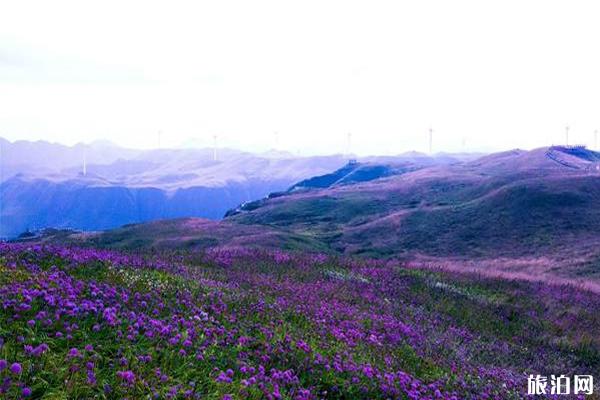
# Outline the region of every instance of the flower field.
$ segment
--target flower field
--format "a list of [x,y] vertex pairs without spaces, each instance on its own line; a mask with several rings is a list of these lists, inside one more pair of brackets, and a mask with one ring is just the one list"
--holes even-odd
[[406,268],[399,263],[231,248],[204,252],[175,252],[167,254],[123,253],[101,250],[18,244],[0,244],[0,398],[99,399],[425,399],[524,399],[528,374],[600,375],[600,296],[577,288],[531,282],[511,281],[440,271]]

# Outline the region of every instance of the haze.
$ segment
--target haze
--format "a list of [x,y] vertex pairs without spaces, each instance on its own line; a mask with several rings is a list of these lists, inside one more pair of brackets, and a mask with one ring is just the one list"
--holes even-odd
[[571,125],[571,142],[593,145],[593,130],[600,126],[600,59],[596,50],[600,29],[597,19],[600,7],[593,1],[455,1],[385,2],[317,1],[135,2],[22,1],[4,3],[0,15],[0,135],[11,140],[45,140],[71,144],[103,138],[127,147],[152,148],[159,146],[157,132],[162,129],[161,147],[210,146],[214,134],[219,136],[219,145],[257,151],[275,148],[305,154],[345,152],[347,133],[352,132],[352,151],[359,154],[391,154],[410,150],[427,151],[429,126],[434,128],[434,151],[493,151],[518,147],[528,149],[565,141],[564,125]]

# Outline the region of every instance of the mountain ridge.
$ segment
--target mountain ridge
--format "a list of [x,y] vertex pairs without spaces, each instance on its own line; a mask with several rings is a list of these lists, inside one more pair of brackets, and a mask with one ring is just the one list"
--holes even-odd
[[[225,148],[213,149],[166,149],[144,150],[121,149],[109,143],[78,144],[74,146],[64,146],[52,143],[19,141],[12,143],[2,139],[2,157],[0,161],[0,237],[15,237],[25,231],[42,229],[46,227],[89,230],[102,230],[116,228],[124,224],[149,221],[168,218],[199,217],[217,220],[222,218],[226,212],[242,203],[264,198],[270,193],[283,191],[299,181],[336,170],[347,163],[347,157],[342,155],[297,157],[284,153],[253,154]],[[368,157],[369,162],[410,163],[416,168],[447,161],[450,157],[445,155],[440,162],[434,157],[409,154],[395,157]]]

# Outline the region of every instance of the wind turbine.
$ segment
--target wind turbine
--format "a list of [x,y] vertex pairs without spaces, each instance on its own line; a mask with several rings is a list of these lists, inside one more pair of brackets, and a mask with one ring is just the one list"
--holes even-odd
[[569,125],[566,125],[565,129],[566,141],[566,146],[569,146],[569,132],[570,128]]
[[429,129],[429,153],[430,155],[434,152],[432,152],[433,138],[433,130],[431,126]]
[[217,161],[217,135],[213,135],[213,161]]
[[83,163],[82,170],[83,176],[86,176],[87,174],[87,161],[86,146],[87,145],[83,144]]

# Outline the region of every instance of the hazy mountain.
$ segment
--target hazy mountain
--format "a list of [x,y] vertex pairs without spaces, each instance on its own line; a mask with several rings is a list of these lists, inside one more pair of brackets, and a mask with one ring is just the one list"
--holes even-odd
[[32,142],[28,141],[20,141],[10,142],[0,137],[0,164],[1,168],[0,181],[8,179],[17,174],[31,174],[42,175],[60,172],[68,168],[77,168],[80,172],[85,158],[88,164],[108,164],[121,159],[131,159],[139,155],[141,151],[120,148],[107,141],[98,141],[87,144],[77,144],[73,146],[69,146],[43,141]]
[[[18,141],[13,143],[0,139],[1,152],[0,165],[2,180],[0,184],[0,237],[13,237],[27,230],[36,230],[48,227],[93,230],[111,229],[125,224],[169,218],[192,217],[219,219],[229,210],[241,204],[262,198],[273,192],[284,191],[297,182],[334,171],[347,163],[347,158],[340,155],[305,157],[297,157],[288,153],[273,151],[261,154],[254,154],[228,149],[198,149],[165,149],[144,151],[120,148],[106,142],[65,146],[41,141],[35,142]],[[438,164],[436,158],[410,154],[385,158],[386,162],[409,163],[415,168]],[[449,159],[445,156],[438,161],[447,163]]]
[[[20,141],[12,143],[2,140],[0,165],[3,180],[0,185],[0,237],[13,237],[25,231],[48,227],[90,230],[109,229],[129,223],[190,216],[220,219],[227,210],[241,203],[261,198],[271,192],[285,189],[298,180],[335,169],[346,162],[342,156],[291,158],[255,155],[228,149],[218,149],[215,160],[214,149],[169,149],[144,151],[125,149],[103,142],[97,142],[87,145],[65,146],[53,143]],[[83,176],[84,158],[86,171]]]

